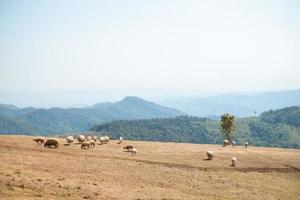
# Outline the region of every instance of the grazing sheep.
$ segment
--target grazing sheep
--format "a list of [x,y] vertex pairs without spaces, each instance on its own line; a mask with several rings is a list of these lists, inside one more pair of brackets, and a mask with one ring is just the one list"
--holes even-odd
[[92,138],[96,143],[97,139],[97,136],[93,136]]
[[45,142],[45,138],[43,137],[37,137],[33,139],[37,144],[43,144]]
[[83,143],[82,141],[81,148],[82,149],[89,149],[91,147],[90,142],[86,141],[84,141]]
[[44,144],[45,147],[48,148],[53,148],[51,147],[58,148],[59,147],[59,143],[58,139],[54,138],[49,138],[49,140],[48,138]]
[[212,160],[213,158],[213,151],[207,151],[207,154],[208,160]]
[[236,166],[237,160],[237,158],[236,157],[232,157],[232,166]]
[[101,136],[99,139],[99,140],[101,144],[105,144],[109,143],[109,137],[107,136]]
[[247,148],[249,144],[248,142],[245,142],[245,146],[244,144],[245,148]]
[[100,144],[106,144],[106,141],[104,136],[102,136],[99,138]]
[[131,151],[134,147],[132,145],[128,145],[124,147],[123,148],[123,149],[127,149],[127,151]]
[[233,147],[235,146],[236,142],[237,141],[232,141],[232,143],[231,143]]
[[123,140],[122,136],[121,138],[120,136],[119,139],[118,144],[121,144]]
[[88,141],[92,140],[92,137],[91,136],[87,136],[86,139]]
[[223,148],[224,147],[230,144],[229,140],[225,139],[223,144]]
[[66,139],[67,143],[70,144],[74,142],[74,140],[73,136],[68,136]]
[[80,142],[81,143],[85,141],[86,139],[84,135],[78,135],[77,139],[79,143]]
[[96,143],[95,140],[88,141],[90,142],[90,147],[93,147],[94,148]]
[[137,149],[136,148],[132,148],[131,151],[132,156],[136,155],[137,151]]

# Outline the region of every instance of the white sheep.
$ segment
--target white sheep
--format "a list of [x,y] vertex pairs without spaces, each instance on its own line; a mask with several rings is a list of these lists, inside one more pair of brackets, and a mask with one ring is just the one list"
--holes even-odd
[[89,140],[90,146],[91,147],[93,147],[94,148],[96,143],[95,140],[91,140],[90,142]]
[[86,139],[88,141],[92,140],[92,137],[91,136],[87,136]]
[[213,158],[213,151],[207,151],[207,154],[208,160],[212,160]]
[[84,135],[78,135],[77,139],[79,143],[80,142],[81,143],[85,141],[86,139]]
[[247,148],[249,144],[248,142],[245,142],[244,146],[245,144],[245,148]]
[[97,141],[97,136],[93,136],[92,139],[95,141]]
[[99,139],[99,140],[101,144],[105,144],[109,143],[109,137],[107,136],[101,136]]
[[236,166],[237,160],[237,158],[236,157],[232,157],[232,166]]
[[138,149],[135,148],[131,149],[131,152],[132,156],[136,155],[137,154],[137,150]]
[[73,136],[68,136],[66,139],[67,143],[70,144],[74,142],[74,140]]
[[233,145],[231,146],[235,146],[236,142],[236,141],[233,140],[231,144]]
[[229,140],[225,139],[223,143],[223,147],[224,147],[230,144]]
[[123,140],[122,136],[121,138],[120,136],[119,139],[118,144],[121,144]]

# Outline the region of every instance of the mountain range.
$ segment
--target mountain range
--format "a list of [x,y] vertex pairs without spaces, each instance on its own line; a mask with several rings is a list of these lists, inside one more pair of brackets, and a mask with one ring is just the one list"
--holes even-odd
[[230,113],[236,116],[241,117],[246,117],[258,115],[263,112],[273,109],[278,109],[291,106],[300,106],[300,89],[296,89],[298,90],[294,90],[275,92],[268,92],[260,94],[245,95],[241,94],[229,94],[214,96],[206,98],[191,97],[171,98],[166,99],[158,101],[161,105],[167,105],[173,108],[178,109],[190,115],[194,116],[207,117],[215,119],[224,113]]
[[[195,98],[178,100],[176,105],[171,103],[167,104],[180,108],[184,111],[159,105],[134,96],[125,97],[122,101],[99,103],[92,106],[77,108],[62,108],[56,107],[47,109],[30,107],[20,108],[14,105],[0,104],[0,134],[54,135],[69,134],[74,134],[91,130],[108,133],[113,138],[117,138],[120,134],[129,139],[142,140],[175,141],[181,142],[204,143],[220,143],[222,139],[219,129],[219,116],[224,113],[229,113],[234,114],[237,118],[237,125],[236,140],[241,143],[246,140],[258,146],[300,147],[300,106],[300,90],[268,93],[257,95],[234,95],[230,94],[202,99]],[[192,117],[187,115],[202,116],[210,116],[205,118],[201,117]]]
[[161,118],[172,117],[186,114],[178,110],[162,106],[156,104],[137,97],[126,97],[122,100],[114,103],[100,103],[89,107],[81,108],[70,108],[66,109],[60,108],[40,109],[32,107],[24,108],[19,108],[13,105],[0,104],[0,134],[28,134],[33,135],[37,134],[41,135],[50,134],[60,134],[70,132],[74,132],[85,131],[91,128],[93,125],[109,121],[118,120]]

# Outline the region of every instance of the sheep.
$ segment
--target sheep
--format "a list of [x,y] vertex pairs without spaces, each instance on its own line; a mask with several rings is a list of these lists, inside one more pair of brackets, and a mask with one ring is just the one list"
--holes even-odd
[[224,147],[230,144],[229,140],[225,139],[223,143],[223,147]]
[[82,149],[89,149],[91,146],[90,142],[86,141],[84,141],[83,143],[82,141],[81,148]]
[[99,138],[100,144],[106,144],[106,141],[104,136],[102,136]]
[[78,135],[77,139],[79,143],[80,142],[81,143],[85,141],[86,139],[84,135]]
[[99,140],[101,144],[105,144],[109,143],[109,137],[107,136],[101,136],[99,139]]
[[37,144],[43,144],[45,142],[45,138],[43,137],[37,137],[33,139]]
[[107,136],[104,136],[105,139],[108,144],[110,140],[111,139]]
[[89,140],[90,146],[91,147],[93,147],[94,148],[96,143],[95,140],[91,140],[90,142]]
[[118,144],[121,144],[123,140],[122,136],[121,138],[120,136],[119,139]]
[[248,142],[245,142],[244,146],[246,147],[244,148],[247,148],[249,144]]
[[123,149],[127,149],[127,151],[131,151],[134,147],[132,145],[128,145],[124,147],[123,148]]
[[54,148],[58,148],[59,147],[59,143],[58,139],[54,138],[49,138],[49,140],[48,138],[44,144],[44,145],[47,149],[48,147],[51,148],[54,146]]
[[68,136],[66,139],[67,143],[70,144],[74,142],[74,140],[73,136]]
[[207,151],[207,155],[208,159],[206,160],[212,160],[213,158],[213,151]]
[[92,138],[96,143],[97,139],[97,136],[93,136]]
[[232,165],[230,166],[236,166],[237,160],[237,158],[236,157],[232,157]]
[[137,149],[136,148],[132,148],[131,151],[132,156],[136,155],[137,151]]
[[92,140],[92,137],[91,136],[87,136],[86,139],[88,141]]
[[232,144],[233,148],[234,147],[236,143],[237,142],[233,140],[231,144]]

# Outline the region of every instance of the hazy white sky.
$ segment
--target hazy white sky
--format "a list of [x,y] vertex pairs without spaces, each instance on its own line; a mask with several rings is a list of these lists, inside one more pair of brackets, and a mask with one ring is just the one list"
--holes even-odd
[[103,1],[66,1],[58,0],[26,1],[0,0],[0,91],[5,92],[43,92],[73,90],[89,91],[120,90],[124,92],[131,90],[145,91],[149,90],[178,91],[197,91],[204,93],[210,92],[219,93],[223,92],[291,89],[300,87],[300,1],[272,1],[262,0],[236,1],[210,0],[204,1],[174,0],[158,1],[154,0],[144,1],[137,0]]

